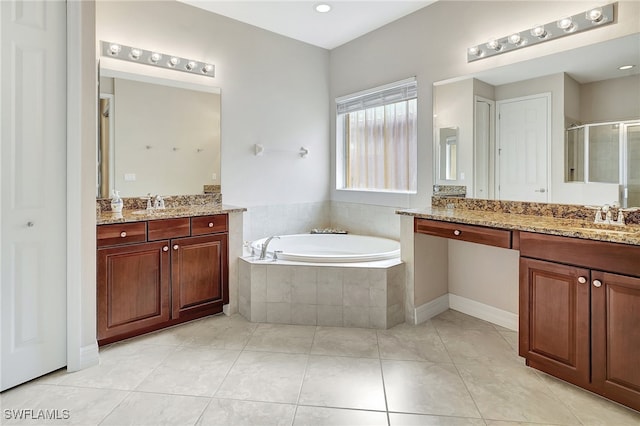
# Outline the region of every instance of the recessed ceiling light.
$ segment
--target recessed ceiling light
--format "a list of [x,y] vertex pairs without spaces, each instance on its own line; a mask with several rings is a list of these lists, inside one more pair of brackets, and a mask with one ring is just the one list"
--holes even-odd
[[620,70],[627,70],[631,69],[635,67],[635,65],[624,65],[617,68]]
[[318,4],[315,6],[315,10],[320,13],[326,13],[330,11],[331,10],[331,6],[330,5],[325,3],[320,3],[322,4]]

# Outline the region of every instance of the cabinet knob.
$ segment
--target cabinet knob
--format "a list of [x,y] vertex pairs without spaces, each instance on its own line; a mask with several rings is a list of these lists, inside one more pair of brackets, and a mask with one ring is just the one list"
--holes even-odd
[[208,225],[209,228],[211,228],[215,225],[214,224],[213,222],[209,222]]
[[178,244],[174,244],[173,246],[173,250],[177,250],[179,249],[179,245]]
[[586,277],[582,276],[578,277],[578,282],[581,284],[585,284],[587,281]]
[[457,236],[461,235],[462,232],[459,230],[454,230],[453,233],[456,237]]
[[596,280],[593,281],[593,286],[598,288],[602,286],[602,282],[601,281],[596,279]]
[[169,247],[167,246],[165,246],[161,249],[165,252],[167,252],[169,249]]
[[127,234],[125,231],[122,231],[120,234],[121,237],[124,238],[128,235]]

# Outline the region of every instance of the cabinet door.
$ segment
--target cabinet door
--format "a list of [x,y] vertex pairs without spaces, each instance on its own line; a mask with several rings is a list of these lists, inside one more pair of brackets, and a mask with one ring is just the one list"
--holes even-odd
[[228,272],[227,234],[175,239],[171,241],[172,249],[171,265],[172,269],[172,318],[179,318],[205,311],[209,314],[222,312],[222,305],[228,302]]
[[519,354],[526,358],[528,365],[558,377],[579,385],[588,385],[590,377],[590,358],[589,321],[590,315],[589,270],[581,268],[525,258],[520,258],[520,273]]
[[151,243],[147,243],[99,249],[97,253],[97,282],[98,340],[102,344],[117,340],[113,337],[125,338],[147,331],[170,319],[169,269],[169,259],[168,240]]
[[640,411],[640,278],[619,275],[597,271],[593,271],[591,284],[592,304],[592,365],[593,383],[603,395]]

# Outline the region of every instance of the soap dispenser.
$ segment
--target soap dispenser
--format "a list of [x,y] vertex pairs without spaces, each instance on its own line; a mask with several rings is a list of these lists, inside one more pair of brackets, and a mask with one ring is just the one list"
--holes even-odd
[[123,200],[120,198],[118,190],[113,190],[113,196],[111,200],[111,209],[113,213],[121,213],[123,208]]

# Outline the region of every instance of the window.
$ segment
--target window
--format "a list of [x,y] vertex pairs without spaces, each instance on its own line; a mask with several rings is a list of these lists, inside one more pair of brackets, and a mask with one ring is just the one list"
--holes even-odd
[[337,189],[360,190],[383,192],[416,192],[417,182],[417,86],[415,78],[406,80],[336,99],[337,105]]

